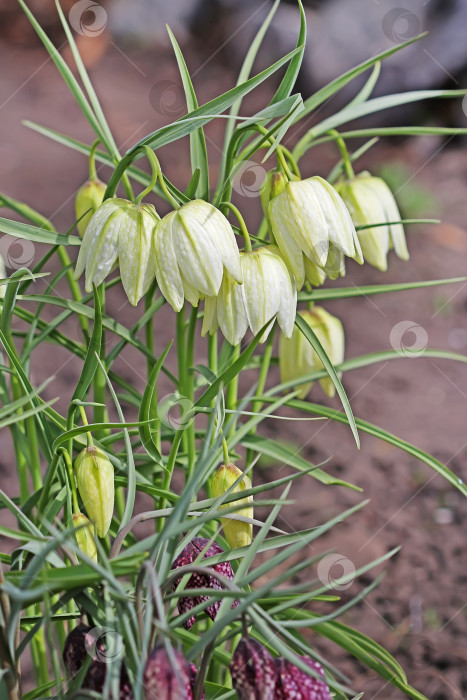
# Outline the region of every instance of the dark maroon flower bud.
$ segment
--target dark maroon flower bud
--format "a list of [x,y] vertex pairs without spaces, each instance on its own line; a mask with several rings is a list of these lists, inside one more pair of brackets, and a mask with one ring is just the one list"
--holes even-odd
[[[172,569],[174,569],[195,563],[198,558],[209,542],[209,540],[201,537],[195,537],[184,549],[172,564]],[[224,586],[214,577],[203,574],[193,573],[188,581],[186,589],[209,588],[216,590],[223,590]],[[187,597],[181,596],[178,601],[178,609],[180,614],[187,612],[197,605],[210,600],[209,596],[193,596]],[[223,576],[231,582],[234,578],[232,568],[229,562],[223,562],[210,567],[219,574]],[[208,547],[203,555],[202,559],[210,557],[223,552],[222,548],[215,542]],[[206,612],[211,619],[214,620],[222,602],[218,599],[206,608]],[[196,616],[192,616],[184,622],[184,627],[189,630],[195,622]],[[175,591],[181,580],[181,578],[174,582],[173,590]],[[232,603],[232,608],[238,606],[238,601],[236,600]]]
[[[190,663],[189,676],[190,674],[190,684],[192,691],[194,697],[196,683],[197,679],[197,675],[198,671],[196,667],[193,663]],[[203,689],[201,696],[200,695],[200,700],[205,700],[205,693]]]
[[175,664],[171,660],[164,646],[159,644],[150,654],[147,660],[143,676],[144,690],[144,700],[193,700],[192,680],[192,671],[189,664],[181,653],[174,648],[173,652]]
[[[275,695],[275,700],[320,700],[332,700],[329,688],[326,682],[310,676],[286,659],[280,658],[275,660],[277,676]],[[324,678],[324,670],[320,664],[306,657],[301,657],[304,663]]]
[[[80,624],[69,633],[65,641],[63,659],[68,673],[71,679],[77,674],[89,656],[93,657],[81,686],[80,687],[102,693],[104,687],[107,669],[106,652],[102,639],[94,635],[90,627]],[[122,663],[120,675],[120,687],[119,700],[133,700],[133,693],[125,666]]]
[[275,700],[276,673],[274,659],[264,646],[254,639],[250,638],[242,638],[238,644],[233,655],[230,666],[233,687],[237,693],[239,700]]

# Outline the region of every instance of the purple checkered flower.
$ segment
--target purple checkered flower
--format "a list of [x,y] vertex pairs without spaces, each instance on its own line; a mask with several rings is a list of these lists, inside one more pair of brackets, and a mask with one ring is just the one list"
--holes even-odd
[[[277,676],[274,700],[308,700],[331,700],[331,694],[326,682],[310,676],[286,659],[280,658],[275,660]],[[320,664],[306,657],[301,657],[306,664],[324,678],[324,670]]]
[[[105,649],[101,641],[93,638],[90,627],[80,624],[69,633],[65,641],[63,653],[63,660],[69,676],[72,678],[78,673],[89,654],[88,649],[95,648],[95,654],[80,687],[102,693],[105,683],[107,664],[100,657],[101,653],[105,659]],[[133,700],[133,693],[125,666],[122,663],[120,675],[120,683],[119,700]]]
[[[181,652],[174,649],[173,652],[175,663],[170,658],[164,646],[159,644],[150,654],[147,660],[143,676],[144,690],[144,700],[193,700],[197,673],[196,665],[188,663]],[[206,696],[202,693],[201,700]]]
[[[209,544],[209,540],[201,537],[195,537],[190,542],[173,562],[172,569],[194,564],[202,552]],[[215,590],[223,590],[224,586],[215,577],[196,572],[191,575],[186,586],[187,589],[208,588]],[[180,614],[187,612],[199,604],[210,600],[210,596],[191,596],[189,597],[180,597],[178,601],[178,609]],[[230,581],[233,581],[233,571],[229,562],[223,562],[209,567]],[[206,608],[206,614],[214,621],[222,601],[218,600],[213,602]],[[212,543],[203,554],[202,559],[222,553],[222,548],[216,543]],[[184,623],[184,627],[189,630],[195,622],[197,616],[191,616]],[[174,592],[182,578],[175,580],[173,588]],[[239,601],[235,600],[231,607],[236,607]]]
[[233,686],[237,693],[239,700],[275,700],[276,672],[274,659],[264,646],[254,639],[244,637],[239,642],[232,657],[230,668]]

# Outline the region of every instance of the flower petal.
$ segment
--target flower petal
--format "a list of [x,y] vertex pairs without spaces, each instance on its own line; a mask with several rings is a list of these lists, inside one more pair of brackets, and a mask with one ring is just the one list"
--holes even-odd
[[173,220],[176,215],[175,210],[164,217],[156,226],[154,230],[153,241],[153,253],[155,265],[155,272],[158,285],[161,292],[166,299],[176,311],[180,311],[183,306],[184,300],[184,293],[183,284],[177,261],[172,234],[172,228]]
[[224,276],[217,300],[217,314],[218,322],[224,336],[232,346],[238,345],[245,335],[248,327],[248,320],[244,304],[242,290],[242,286],[233,281],[229,276],[225,275]]
[[213,296],[218,293],[223,275],[223,266],[222,261],[207,232],[204,227],[195,217],[190,214],[190,210],[183,207],[176,213],[172,227],[174,246],[179,267],[186,281],[203,295]]
[[297,234],[302,249],[306,256],[319,265],[324,264],[328,253],[329,238],[328,225],[322,207],[320,198],[315,191],[313,184],[314,177],[309,179],[290,183],[287,189],[289,196],[292,220],[296,222]]
[[153,232],[158,220],[149,207],[152,205],[135,205],[126,210],[126,225],[121,227],[118,243],[118,249],[119,261],[122,283],[129,300],[132,305],[136,306],[138,302],[147,291],[155,276],[155,258],[151,253]]
[[232,227],[226,217],[215,207],[209,203],[203,200],[195,200],[184,206],[197,220],[203,227],[209,236],[221,259],[225,268],[231,277],[240,284],[243,282],[240,261],[240,256],[234,233]]
[[269,217],[274,236],[283,258],[286,264],[296,281],[298,288],[301,288],[304,282],[305,273],[302,249],[296,240],[296,228],[292,223],[292,210],[285,190],[281,194],[271,200],[269,204]]

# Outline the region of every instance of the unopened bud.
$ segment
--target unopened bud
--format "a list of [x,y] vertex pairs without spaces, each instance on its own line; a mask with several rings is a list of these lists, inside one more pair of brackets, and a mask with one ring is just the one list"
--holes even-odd
[[81,237],[83,237],[84,233],[89,222],[96,209],[102,204],[103,199],[106,189],[106,185],[98,179],[94,179],[86,182],[78,191],[75,200],[75,210],[77,222],[76,226]]
[[82,513],[77,513],[72,516],[73,525],[75,529],[75,534],[79,549],[89,557],[95,561],[97,561],[97,549],[94,537],[94,527],[87,517]]
[[230,670],[233,686],[237,693],[239,700],[275,700],[276,670],[274,660],[265,647],[256,640],[251,638],[242,638],[235,649],[230,666]]
[[[277,674],[276,689],[274,696],[275,700],[290,700],[293,698],[300,698],[303,700],[331,700],[330,690],[325,681],[311,676],[287,660],[282,658],[275,660]],[[317,673],[324,678],[324,672],[322,666],[318,663],[306,657],[301,657],[302,661]]]
[[[206,549],[199,563],[202,567],[202,560],[223,552],[222,548],[214,542],[207,547],[209,540],[201,537],[194,537],[173,562],[171,569],[175,569],[196,563],[202,552]],[[186,586],[190,590],[198,588],[210,588],[214,590],[223,590],[224,586],[216,577],[195,572],[191,575]],[[209,596],[181,596],[178,601],[178,611],[182,614],[192,609],[197,605],[210,600]],[[231,582],[234,576],[230,562],[221,562],[209,567]],[[206,614],[214,621],[221,604],[221,600],[215,600],[205,610]],[[191,616],[184,623],[184,627],[189,630],[196,621],[196,616]],[[175,592],[182,578],[174,582],[173,588]],[[238,606],[238,601],[234,600],[231,608]]]
[[[316,371],[322,370],[324,367],[316,352],[297,326],[290,339],[281,334],[279,344],[279,364],[282,383],[301,378]],[[299,312],[302,318],[314,332],[333,365],[337,365],[343,362],[345,342],[343,326],[340,320],[321,307],[314,305],[311,311]],[[331,398],[335,393],[335,386],[329,376],[319,380],[323,391]],[[310,390],[312,383],[300,385],[301,392],[299,397],[304,398]]]
[[91,446],[84,449],[78,456],[75,462],[75,471],[78,489],[90,521],[94,524],[99,537],[104,537],[107,533],[111,522],[114,506],[114,471],[113,466],[107,456],[95,446]]
[[144,695],[145,700],[193,700],[193,692],[191,680],[191,671],[190,666],[180,651],[174,649],[170,657],[163,645],[158,645],[150,654],[147,660],[143,675]]
[[[222,518],[221,521],[226,538],[232,548],[237,548],[250,545],[252,540],[252,524],[247,522],[229,518]],[[219,467],[212,481],[211,486],[212,493],[215,498],[223,496],[226,492],[238,479],[242,477],[242,471],[232,464],[226,464]],[[253,496],[248,497],[221,505],[220,509],[229,507],[235,504],[245,504],[245,507],[237,511],[232,515],[238,515],[252,519],[253,515]],[[233,489],[231,493],[239,493],[252,487],[251,481],[249,477],[245,475],[236,485]]]

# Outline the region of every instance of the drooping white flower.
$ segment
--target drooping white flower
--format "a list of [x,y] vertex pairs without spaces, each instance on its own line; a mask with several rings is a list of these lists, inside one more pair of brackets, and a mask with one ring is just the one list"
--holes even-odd
[[361,249],[352,219],[342,199],[333,187],[325,180],[318,175],[304,180],[288,182],[284,189],[269,201],[268,210],[269,218],[274,236],[282,255],[300,288],[305,281],[305,264],[303,254],[317,267],[326,269],[330,253],[339,255],[339,264],[336,269],[335,260],[330,261],[330,270],[342,270],[343,255],[353,258],[358,262],[363,262]]
[[242,277],[239,252],[232,227],[224,215],[216,208],[203,200],[193,200],[162,218],[156,227],[154,237],[154,255],[157,281],[162,294],[176,311],[181,310],[185,298],[195,307],[202,297],[218,295],[223,277],[226,273],[234,282],[242,284]]
[[155,262],[152,254],[152,241],[154,228],[160,219],[153,205],[149,204],[135,204],[128,200],[117,198],[113,198],[105,201],[93,214],[86,229],[81,246],[74,275],[76,280],[85,271],[85,290],[91,292],[93,284],[100,285],[110,272],[118,257],[122,283],[131,305],[136,305],[140,299],[147,291],[155,276]]
[[383,271],[387,270],[387,255],[389,250],[394,248],[397,256],[404,260],[409,260],[409,255],[406,243],[403,225],[398,222],[401,218],[395,198],[387,184],[380,178],[372,176],[369,172],[362,172],[354,178],[337,184],[336,188],[345,202],[348,208],[353,221],[356,226],[368,226],[372,224],[387,224],[362,229],[357,231],[365,261]]
[[[202,334],[213,333],[219,325],[223,334],[232,345],[237,345],[245,335],[248,326],[255,335],[272,319],[277,318],[278,324],[287,338],[292,334],[296,312],[297,297],[296,286],[276,246],[267,245],[241,254],[241,265],[243,276],[243,284],[239,286],[224,278],[217,298],[210,297],[206,299],[204,320]],[[262,334],[260,342],[264,342],[272,328],[272,323]]]
[[[323,369],[323,365],[320,359],[308,341],[299,328],[295,327],[292,336],[288,338],[281,334],[279,342],[279,362],[281,381],[286,382],[300,379],[309,374]],[[300,315],[314,332],[334,366],[344,361],[345,340],[343,327],[341,321],[321,307],[314,305],[311,311],[300,311]],[[327,395],[331,397],[335,395],[335,387],[329,376],[319,380],[322,388]],[[308,393],[312,385],[312,382],[298,387],[301,389],[300,398],[304,398]]]

